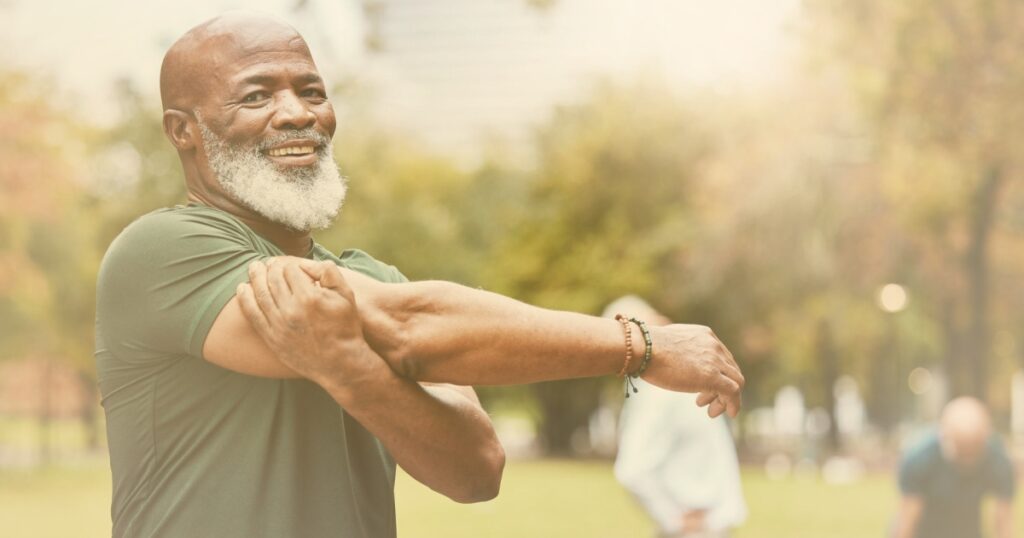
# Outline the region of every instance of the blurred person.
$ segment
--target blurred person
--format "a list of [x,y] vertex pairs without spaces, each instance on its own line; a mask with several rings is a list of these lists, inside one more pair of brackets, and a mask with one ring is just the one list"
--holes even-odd
[[989,493],[994,497],[994,521],[995,538],[1013,538],[1012,521],[1012,503],[1015,493],[1015,475],[1014,468],[997,434],[993,433],[989,413],[981,402],[971,397],[960,397],[949,402],[942,410],[937,431],[929,434],[906,452],[899,470],[899,484],[902,495],[893,536],[897,538],[981,538],[981,503]]
[[[746,520],[747,510],[742,491],[738,462],[730,428],[723,418],[709,418],[694,405],[694,396],[664,390],[638,380],[638,392],[625,401],[620,421],[619,446],[614,468],[617,479],[634,495],[658,526],[658,536],[684,538],[723,538]],[[641,319],[653,326],[669,325],[670,321],[637,296],[626,296],[611,303],[604,311],[605,318],[621,314]]]
[[[328,226],[339,211],[346,189],[330,151],[336,120],[323,82],[303,38],[293,28],[261,15],[232,12],[190,29],[166,52],[160,74],[164,132],[179,153],[189,203],[155,211],[132,222],[109,246],[98,275],[95,358],[107,426],[113,485],[113,536],[321,537],[335,536],[380,538],[395,535],[394,481],[396,464],[425,485],[459,502],[486,501],[498,493],[505,455],[471,385],[521,383],[619,372],[627,347],[621,326],[613,320],[536,308],[499,295],[444,282],[409,283],[397,269],[354,249],[335,255],[312,240],[310,231]],[[706,326],[672,325],[651,330],[652,356],[643,378],[655,386],[700,393],[698,401],[712,415],[738,413],[743,378],[730,353]],[[644,341],[633,342],[633,353],[644,354]]]

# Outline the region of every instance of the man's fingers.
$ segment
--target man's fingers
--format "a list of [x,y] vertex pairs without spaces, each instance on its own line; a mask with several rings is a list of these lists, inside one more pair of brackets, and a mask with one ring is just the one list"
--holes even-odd
[[704,391],[699,393],[696,399],[696,404],[700,407],[706,406],[712,402],[717,398],[717,394],[713,392]]
[[279,263],[275,263],[267,268],[266,275],[267,284],[270,292],[276,304],[282,307],[290,302],[292,298],[292,292],[284,276],[283,269],[285,264]]
[[236,295],[238,302],[243,314],[257,333],[265,340],[270,333],[269,326],[269,322],[257,302],[251,286],[247,283],[240,283],[236,289]]
[[348,286],[337,265],[329,261],[319,262],[321,276],[318,280],[323,287],[335,290],[344,295],[348,290]]
[[339,268],[335,263],[328,261],[323,261],[317,262],[306,259],[295,259],[298,266],[308,275],[323,287],[336,290],[345,295],[348,289],[348,286]]
[[720,375],[718,397],[717,401],[723,404],[731,417],[735,417],[739,412],[741,405],[741,400],[740,385],[735,381],[724,375]]
[[264,313],[268,313],[276,308],[276,304],[268,286],[267,277],[267,267],[262,261],[258,260],[250,263],[248,267],[248,273],[253,294],[260,308]]
[[313,279],[297,265],[293,264],[288,264],[283,269],[283,275],[288,285],[294,294],[299,297],[308,297],[316,293],[316,287]]
[[727,364],[725,364],[720,366],[720,372],[729,378],[737,384],[741,388],[745,383],[745,379],[744,377],[738,368]]
[[715,399],[708,407],[708,417],[715,418],[719,416],[726,410],[726,406],[722,404],[722,403],[719,399]]

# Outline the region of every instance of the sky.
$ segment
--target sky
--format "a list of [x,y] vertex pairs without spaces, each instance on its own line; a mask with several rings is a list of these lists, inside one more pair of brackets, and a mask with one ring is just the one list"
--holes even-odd
[[[383,8],[375,20],[367,19],[364,0],[307,0],[304,9],[294,10],[297,0],[196,0],[152,1],[98,0],[80,1],[0,0],[1,62],[53,78],[62,97],[90,102],[84,113],[101,122],[116,108],[113,90],[116,81],[127,79],[145,94],[156,96],[160,60],[168,45],[189,27],[231,8],[257,9],[284,18],[305,35],[327,80],[356,76],[384,89],[380,101],[396,120],[448,147],[463,147],[483,131],[504,129],[514,133],[539,120],[554,103],[574,98],[591,74],[625,78],[652,73],[675,87],[727,92],[769,84],[787,74],[793,63],[794,49],[791,26],[799,11],[799,0],[557,0],[543,11],[528,6],[526,0],[376,0]],[[368,53],[363,44],[368,33],[384,34],[384,49]]]

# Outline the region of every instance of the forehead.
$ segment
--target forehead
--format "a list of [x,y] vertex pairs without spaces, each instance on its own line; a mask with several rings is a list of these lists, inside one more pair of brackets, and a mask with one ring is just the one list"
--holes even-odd
[[217,82],[227,86],[232,86],[248,81],[286,78],[319,79],[319,74],[308,47],[302,38],[296,34],[269,35],[265,33],[255,34],[243,32],[211,37],[206,46],[211,65],[210,73]]

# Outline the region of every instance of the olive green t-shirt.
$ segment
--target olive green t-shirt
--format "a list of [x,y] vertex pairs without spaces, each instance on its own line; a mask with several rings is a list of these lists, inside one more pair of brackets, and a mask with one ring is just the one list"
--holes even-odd
[[[202,359],[203,344],[211,325],[240,282],[247,281],[247,263],[283,252],[228,214],[210,207],[191,205],[159,210],[137,219],[116,238],[105,255],[98,278],[95,358],[106,419],[113,480],[112,516],[114,537],[248,538],[257,537],[387,537],[396,535],[393,488],[396,465],[379,441],[349,415],[319,386],[304,379],[263,379],[230,371]],[[315,244],[309,257],[333,262],[385,282],[405,281],[394,267],[378,262],[361,251],[349,250],[337,257]]]

